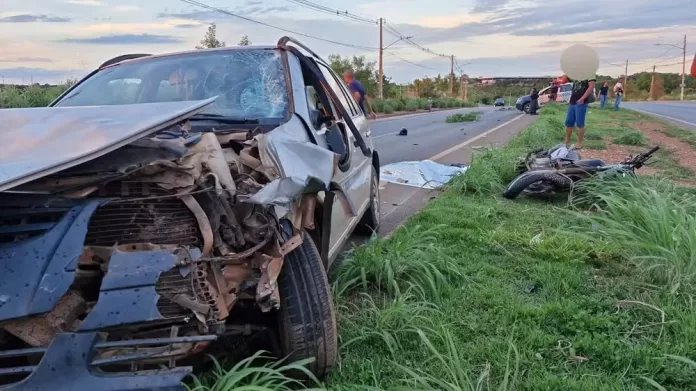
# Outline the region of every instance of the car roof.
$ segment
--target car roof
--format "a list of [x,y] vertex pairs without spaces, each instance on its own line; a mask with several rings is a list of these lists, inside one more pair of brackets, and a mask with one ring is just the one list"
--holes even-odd
[[111,64],[110,64],[102,68],[107,68],[121,64],[128,63],[132,63],[140,61],[146,61],[152,59],[172,57],[214,52],[226,52],[252,50],[270,50],[281,49],[277,46],[269,45],[251,45],[247,46],[240,46],[204,49],[197,49],[175,52],[151,55],[130,59],[128,59]]

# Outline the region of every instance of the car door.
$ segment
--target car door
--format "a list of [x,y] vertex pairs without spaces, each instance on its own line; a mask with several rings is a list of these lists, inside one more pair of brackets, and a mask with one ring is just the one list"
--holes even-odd
[[[329,258],[332,259],[349,237],[362,215],[369,205],[370,199],[370,190],[372,170],[371,159],[363,154],[357,144],[354,135],[347,130],[348,147],[351,161],[349,167],[344,171],[339,169],[335,170],[334,182],[340,189],[334,202],[332,213],[329,252]],[[369,137],[369,127],[367,119],[359,108],[344,82],[323,62],[316,61],[328,84],[327,87],[332,89],[338,98],[338,102],[331,102],[335,105],[339,104],[343,106],[361,135],[365,138]],[[347,215],[344,203],[348,203],[351,209],[355,211],[355,215]]]

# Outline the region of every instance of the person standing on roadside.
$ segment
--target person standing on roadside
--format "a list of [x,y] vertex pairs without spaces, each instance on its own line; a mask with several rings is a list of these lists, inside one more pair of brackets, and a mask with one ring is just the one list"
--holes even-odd
[[574,126],[578,128],[578,136],[575,148],[581,150],[585,129],[585,121],[588,105],[587,100],[593,92],[595,87],[596,78],[578,81],[570,80],[573,84],[566,118],[565,122],[566,130],[565,144],[569,145]]
[[529,114],[532,115],[537,115],[537,111],[539,107],[538,98],[539,98],[539,94],[537,90],[536,85],[533,85],[530,94],[530,98],[531,100],[529,110]]
[[[344,72],[344,80],[349,87],[355,99],[358,103],[364,115],[372,119],[376,119],[376,115],[370,103],[364,87],[359,81],[354,79],[353,70],[348,70]],[[366,105],[369,107],[371,114],[368,116],[366,109]]]
[[552,82],[551,88],[550,91],[550,102],[555,103],[556,101],[560,83],[558,79],[556,77]]
[[601,109],[604,109],[605,107],[608,95],[608,81],[605,81],[600,89],[600,105]]
[[623,87],[621,81],[617,82],[613,89],[613,90],[615,94],[615,99],[614,110],[617,111],[619,110],[619,106],[621,102],[623,95]]

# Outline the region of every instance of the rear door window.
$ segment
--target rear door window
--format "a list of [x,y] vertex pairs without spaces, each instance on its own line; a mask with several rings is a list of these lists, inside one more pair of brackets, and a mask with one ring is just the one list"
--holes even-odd
[[[318,63],[319,67],[328,83],[330,87],[338,97],[339,100],[345,109],[352,117],[358,115],[356,108],[351,104],[349,99],[350,95],[348,95],[346,89],[341,87],[337,80],[332,71],[322,64]],[[352,99],[354,103],[354,99]]]

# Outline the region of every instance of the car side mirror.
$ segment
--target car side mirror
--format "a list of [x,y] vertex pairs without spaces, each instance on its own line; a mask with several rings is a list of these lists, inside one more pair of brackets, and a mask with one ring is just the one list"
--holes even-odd
[[347,148],[346,142],[344,140],[343,134],[337,123],[334,122],[328,126],[325,135],[328,147],[331,151],[339,155],[339,161],[343,161],[348,153]]

